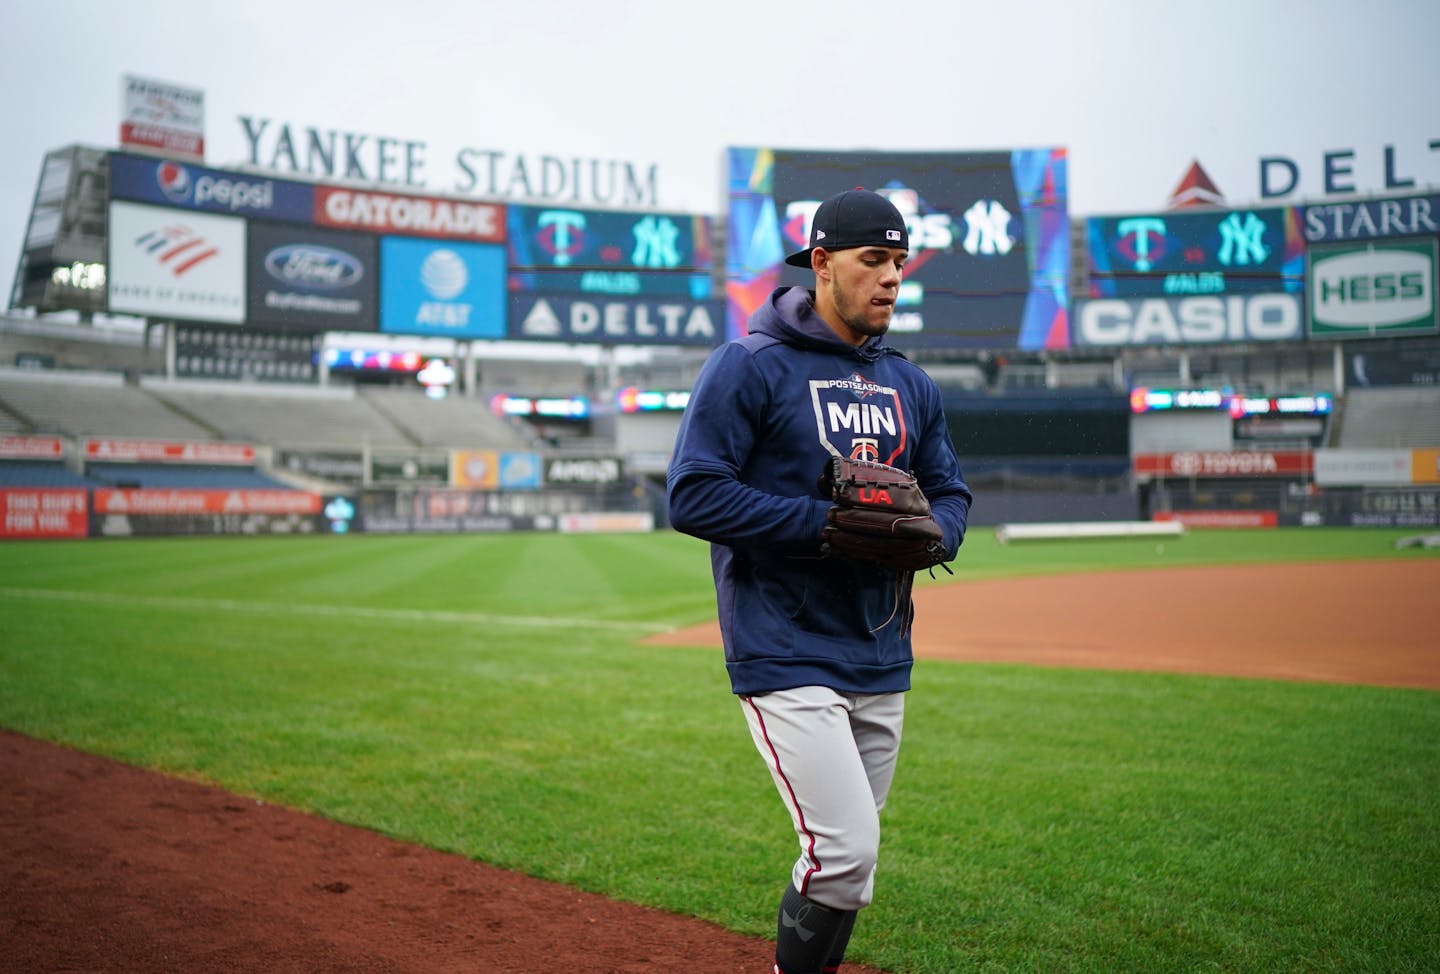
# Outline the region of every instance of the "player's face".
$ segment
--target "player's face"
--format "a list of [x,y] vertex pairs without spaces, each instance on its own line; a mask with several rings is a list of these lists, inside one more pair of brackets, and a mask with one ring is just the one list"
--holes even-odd
[[899,248],[865,247],[827,252],[828,280],[817,280],[818,288],[825,290],[828,304],[833,313],[832,327],[838,325],[839,336],[857,346],[867,338],[885,334],[889,328],[908,251]]

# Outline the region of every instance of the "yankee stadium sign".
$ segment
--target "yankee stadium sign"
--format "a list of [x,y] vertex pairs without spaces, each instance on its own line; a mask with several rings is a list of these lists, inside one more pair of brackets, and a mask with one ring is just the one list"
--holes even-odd
[[[655,207],[657,165],[641,166],[628,161],[516,154],[464,146],[454,154],[451,178],[439,191],[472,194],[495,199],[558,201],[616,206]],[[415,189],[427,189],[427,142],[275,122],[270,119],[240,114],[237,118],[245,141],[247,163],[252,167],[303,174],[316,179],[357,181]]]

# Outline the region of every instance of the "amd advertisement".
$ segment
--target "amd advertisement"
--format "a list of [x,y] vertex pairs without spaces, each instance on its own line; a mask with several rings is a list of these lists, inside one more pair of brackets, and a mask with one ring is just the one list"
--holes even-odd
[[1056,349],[1069,347],[1068,306],[1070,251],[1065,150],[1057,148],[975,153],[912,153],[808,152],[750,148],[729,149],[729,217],[727,264],[727,336],[744,334],[748,318],[778,285],[813,285],[813,274],[784,264],[785,255],[805,247],[814,211],[825,197],[860,186],[887,196],[906,217],[910,252],[889,336],[897,348]]
[[377,329],[378,245],[375,236],[315,228],[251,222],[249,229],[247,272],[247,323],[284,329],[315,331],[373,331]]
[[1170,212],[1089,218],[1085,221],[1089,261],[1089,298],[1181,296],[1296,291],[1301,288],[1305,242],[1297,209],[1263,208],[1199,213]]

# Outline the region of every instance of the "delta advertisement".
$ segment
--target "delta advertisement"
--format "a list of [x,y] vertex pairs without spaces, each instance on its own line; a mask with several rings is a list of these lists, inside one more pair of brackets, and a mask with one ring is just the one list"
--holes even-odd
[[778,285],[813,285],[813,275],[783,263],[785,255],[805,247],[814,211],[825,197],[860,186],[887,196],[905,216],[910,240],[909,258],[890,329],[890,339],[898,348],[1059,350],[1070,346],[1068,318],[1070,258],[1066,152],[1063,148],[967,153],[875,153],[807,152],[762,148],[730,148],[728,152],[729,227],[726,262],[727,336],[744,335],[748,318]]

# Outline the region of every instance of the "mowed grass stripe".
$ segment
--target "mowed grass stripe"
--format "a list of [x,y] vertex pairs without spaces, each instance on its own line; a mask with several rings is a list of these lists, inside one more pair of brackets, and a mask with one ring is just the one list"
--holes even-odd
[[183,610],[241,612],[249,614],[294,614],[336,617],[352,620],[363,619],[570,628],[591,627],[623,632],[651,633],[669,631],[672,627],[656,623],[552,616],[526,616],[454,611],[391,609],[362,606],[347,606],[246,601],[228,599],[122,594],[74,591],[29,589],[0,587],[0,597]]

